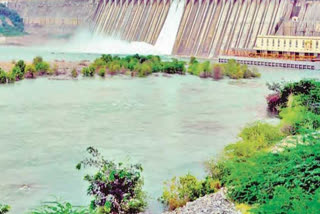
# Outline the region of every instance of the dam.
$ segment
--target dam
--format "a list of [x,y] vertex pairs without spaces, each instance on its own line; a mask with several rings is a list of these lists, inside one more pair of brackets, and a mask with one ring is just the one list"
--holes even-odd
[[73,0],[48,0],[44,1],[36,0],[9,0],[8,5],[19,12],[23,18],[27,29],[41,29],[46,32],[71,32],[80,27],[91,30],[92,34],[120,39],[126,41],[144,42],[155,46],[161,34],[166,35],[170,34],[170,38],[167,44],[161,43],[160,47],[166,45],[171,54],[181,56],[193,56],[207,58],[216,57],[220,55],[228,55],[231,51],[254,49],[258,36],[274,35],[279,36],[320,36],[320,16],[317,12],[320,8],[320,1],[290,0]]

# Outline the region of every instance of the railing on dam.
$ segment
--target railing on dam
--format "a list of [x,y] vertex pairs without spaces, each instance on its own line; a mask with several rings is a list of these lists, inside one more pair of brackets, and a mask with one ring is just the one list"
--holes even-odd
[[230,60],[232,59],[236,60],[237,63],[255,66],[263,66],[272,67],[289,68],[298,69],[311,70],[320,70],[320,64],[316,62],[308,62],[288,61],[277,60],[267,59],[261,59],[263,58],[258,59],[241,57],[221,56],[220,55],[218,59],[219,63],[226,63]]

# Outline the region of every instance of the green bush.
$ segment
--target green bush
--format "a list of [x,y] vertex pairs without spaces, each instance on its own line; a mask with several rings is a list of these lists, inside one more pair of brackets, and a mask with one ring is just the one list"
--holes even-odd
[[143,183],[143,179],[141,174],[143,169],[140,164],[126,166],[121,163],[116,164],[112,161],[105,160],[96,149],[89,147],[87,150],[91,157],[84,160],[77,165],[77,169],[88,166],[97,168],[99,170],[93,175],[87,175],[83,178],[89,182],[88,194],[93,196],[93,199],[91,203],[91,209],[96,211],[99,213],[138,213],[143,211],[146,207],[145,194],[142,190]]
[[95,70],[91,68],[91,69],[88,67],[84,67],[81,72],[82,73],[84,77],[93,77],[95,73],[94,71]]
[[162,197],[161,198],[162,202],[168,206],[170,210],[173,210],[179,207],[184,206],[187,202],[195,200],[200,197],[201,197],[202,189],[202,184],[201,182],[197,180],[197,178],[189,174],[187,174],[187,175],[179,177],[180,178],[175,177],[170,181],[166,182],[165,185]]
[[4,214],[9,212],[10,210],[10,206],[6,205],[0,204],[0,214]]
[[12,70],[11,72],[8,72],[7,75],[7,79],[8,83],[14,83],[16,81],[17,77],[16,76],[16,72],[15,74]]
[[265,204],[262,205],[250,210],[251,213],[261,214],[263,213],[267,214],[270,213],[277,214],[290,213],[295,214],[293,213],[300,214],[312,214],[319,213],[320,207],[320,189],[316,189],[315,194],[310,194],[306,193],[303,189],[299,188],[288,189],[282,186],[275,187],[274,195],[271,199],[267,199]]
[[306,143],[297,145],[296,147],[290,148],[286,148],[282,153],[270,153],[260,152],[253,156],[245,160],[245,162],[240,162],[235,159],[230,159],[225,162],[225,166],[229,173],[222,179],[222,182],[229,187],[229,196],[234,200],[241,203],[255,204],[256,203],[263,204],[273,197],[276,186],[282,186],[289,189],[293,189],[297,187],[301,188],[305,193],[314,194],[320,186],[320,173],[319,169],[320,165],[320,143],[317,136],[308,135],[308,138],[304,139]]
[[50,70],[50,66],[49,63],[42,61],[43,62],[38,62],[35,66],[36,71],[41,75],[48,74],[49,70]]
[[307,106],[303,106],[303,102],[301,96],[302,95],[298,96],[289,96],[287,104],[288,107],[284,108],[281,109],[279,115],[282,120],[281,119],[282,130],[286,132],[288,133],[286,134],[292,134],[303,133],[308,130],[315,130],[319,128],[320,128],[320,115],[316,114],[309,110]]
[[320,81],[314,80],[310,80],[306,79],[298,82],[288,83],[283,84],[269,85],[269,88],[280,94],[280,96],[275,105],[276,105],[278,109],[285,108],[288,106],[288,103],[290,96],[298,96],[300,97],[301,105],[305,106],[311,111],[316,114],[320,114]]
[[0,69],[0,84],[5,84],[7,81],[7,74],[1,67]]
[[273,145],[281,140],[284,136],[280,131],[278,126],[274,126],[266,123],[258,122],[254,122],[256,123],[251,124],[246,127],[240,132],[239,136],[241,140],[233,144],[231,144],[225,147],[225,153],[226,157],[231,158],[247,158],[253,155],[259,151],[263,151],[269,148]]
[[78,71],[77,73],[76,69],[72,69],[71,75],[73,78],[77,78],[78,76]]
[[196,57],[193,56],[191,57],[190,58],[189,65],[191,65],[199,62],[197,60]]
[[96,58],[98,59],[95,59],[93,63],[92,64],[92,65],[95,69],[96,70],[98,71],[99,70],[107,65],[107,62],[101,58]]
[[38,56],[33,59],[33,63],[32,63],[35,67],[38,63],[42,63],[43,62],[43,58],[40,56]]
[[105,77],[105,68],[100,68],[99,73],[98,72],[99,76],[104,77]]
[[256,78],[261,76],[261,74],[255,69],[257,68],[249,69],[247,65],[241,65],[238,63],[233,59],[231,59],[224,65],[225,75],[232,79],[241,79],[246,78],[244,79],[252,78]]
[[14,66],[11,71],[11,75],[15,76],[15,80],[22,80],[24,77],[24,72],[21,71],[19,66]]
[[91,213],[89,209],[80,207],[73,207],[70,203],[66,202],[62,202],[54,201],[52,202],[48,202],[44,203],[38,208],[37,208],[29,213],[32,214],[87,214]]
[[33,64],[31,65],[27,65],[25,69],[25,77],[28,78],[35,78],[36,76],[36,72],[37,74],[35,66]]
[[199,180],[191,174],[187,174],[187,175],[179,177],[174,177],[169,181],[165,182],[165,186],[161,198],[160,197],[161,202],[165,204],[171,210],[184,206],[187,202],[195,200],[207,194],[215,192],[220,186],[219,181],[212,178],[208,177],[204,180]]
[[15,66],[19,67],[21,72],[24,74],[25,72],[26,65],[24,61],[23,60],[19,60],[15,65]]

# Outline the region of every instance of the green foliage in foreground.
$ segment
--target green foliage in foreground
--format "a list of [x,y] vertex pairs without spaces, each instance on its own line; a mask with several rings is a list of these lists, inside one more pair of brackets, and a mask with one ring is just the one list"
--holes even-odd
[[234,144],[227,145],[225,149],[225,154],[227,158],[247,158],[253,155],[259,151],[263,151],[269,148],[273,145],[281,140],[285,136],[280,131],[278,126],[274,126],[266,123],[258,122],[253,123],[247,126],[242,130],[238,136],[242,139]]
[[93,214],[88,208],[78,207],[73,207],[70,203],[66,202],[62,202],[54,201],[52,202],[48,202],[44,203],[38,208],[30,212],[30,214]]
[[0,214],[4,214],[9,212],[10,210],[10,206],[6,205],[4,205],[0,204]]
[[289,189],[282,186],[279,186],[275,188],[274,194],[272,199],[267,199],[265,204],[251,210],[252,213],[260,214],[262,213],[269,214],[267,213],[280,214],[288,213],[293,214],[312,214],[319,213],[320,207],[320,189],[317,189],[314,194],[308,194],[302,189],[298,187],[298,188]]
[[285,151],[278,153],[265,152],[258,153],[242,162],[237,161],[237,159],[232,159],[228,160],[224,163],[225,169],[222,181],[225,185],[229,187],[229,194],[231,198],[239,202],[244,203],[253,204],[257,203],[262,204],[266,203],[268,199],[273,198],[275,187],[282,186],[288,189],[293,189],[297,187],[301,188],[306,193],[314,194],[316,190],[320,187],[320,143],[318,139],[310,136],[310,137],[306,139],[307,144],[299,144],[293,148],[286,148]]
[[91,209],[99,213],[130,213],[130,214],[142,212],[146,208],[145,194],[142,190],[143,183],[142,172],[142,168],[140,164],[126,166],[122,163],[117,164],[111,161],[105,160],[96,149],[89,147],[87,150],[91,157],[84,160],[79,163],[76,168],[80,170],[82,167],[86,167],[88,166],[97,168],[99,170],[93,175],[86,175],[83,179],[89,182],[88,195],[94,196],[91,202]]
[[287,107],[290,97],[295,96],[299,96],[302,105],[308,108],[308,110],[316,114],[320,114],[320,81],[316,80],[305,79],[297,82],[292,82],[279,84],[279,83],[268,84],[269,89],[273,91],[278,98],[273,100],[268,100],[269,110],[272,105],[279,110]]
[[279,115],[281,119],[282,117],[281,123],[282,127],[282,131],[288,134],[295,134],[308,132],[308,130],[316,130],[320,128],[320,114],[317,114],[312,111],[309,110],[307,106],[303,105],[302,97],[301,95],[299,96],[290,96],[288,103],[289,103],[286,108],[282,108]]
[[168,206],[171,211],[186,204],[187,202],[196,200],[198,198],[203,196],[207,194],[214,193],[220,186],[219,181],[212,179],[208,177],[203,180],[199,180],[194,176],[189,174],[179,177],[174,177],[169,181],[165,182],[165,185],[163,193],[160,199],[164,204]]

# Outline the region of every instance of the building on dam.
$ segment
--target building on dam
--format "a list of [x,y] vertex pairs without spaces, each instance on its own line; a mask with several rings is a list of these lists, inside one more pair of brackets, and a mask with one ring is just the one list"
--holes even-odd
[[259,35],[257,39],[256,43],[253,49],[256,50],[256,55],[261,56],[273,56],[283,58],[293,58],[310,59],[318,57],[320,53],[320,37],[295,36],[277,36],[271,35],[263,36]]

